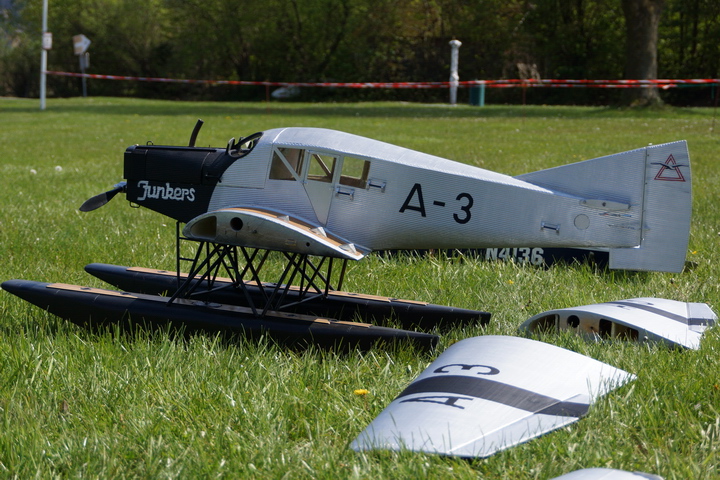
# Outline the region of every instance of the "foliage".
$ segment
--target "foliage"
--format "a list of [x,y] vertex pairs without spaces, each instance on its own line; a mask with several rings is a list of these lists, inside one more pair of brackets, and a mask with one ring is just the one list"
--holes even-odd
[[575,263],[546,269],[444,256],[383,258],[372,256],[352,266],[346,286],[349,290],[490,311],[494,316],[486,329],[473,324],[442,333],[439,351],[426,353],[403,346],[348,353],[285,349],[268,341],[223,340],[204,334],[182,339],[165,332],[90,332],[50,315],[3,291],[0,297],[0,476],[10,478],[383,478],[549,479],[580,468],[607,467],[656,473],[667,479],[711,479],[720,477],[720,385],[720,334],[712,328],[697,351],[675,351],[659,346],[621,342],[589,343],[573,336],[548,334],[539,338],[635,373],[637,380],[593,406],[587,416],[575,424],[483,460],[467,461],[430,455],[380,452],[354,453],[347,444],[448,345],[463,338],[485,334],[517,335],[516,326],[532,315],[553,308],[645,296],[709,303],[717,312],[720,307],[719,256],[720,208],[717,203],[716,120],[712,109],[619,110],[591,107],[430,106],[382,103],[315,104],[172,102],[115,98],[49,99],[47,110],[39,113],[36,100],[0,98],[0,205],[0,251],[5,279],[20,278],[107,287],[83,272],[85,263],[100,262],[174,269],[174,225],[152,211],[130,208],[120,197],[94,213],[82,214],[76,208],[86,199],[122,179],[122,153],[128,145],[144,142],[185,145],[197,117],[206,120],[198,144],[224,146],[228,138],[285,125],[335,128],[514,175],[662,142],[687,139],[693,163],[694,214],[687,268],[682,274],[617,272]]
[[31,89],[35,82],[35,78],[38,74],[36,53],[39,47],[39,41],[32,41],[24,31],[14,31],[5,43],[0,43],[0,92],[19,97],[26,97],[34,93]]
[[[199,79],[306,82],[321,81],[447,81],[449,74],[449,39],[461,39],[460,75],[462,79],[517,78],[529,70],[544,78],[622,78],[625,58],[624,18],[619,0],[535,0],[469,0],[395,1],[345,0],[214,0],[210,2],[170,0],[50,0],[49,25],[55,44],[49,55],[49,70],[78,71],[78,59],[72,54],[71,37],[82,32],[92,40],[90,73]],[[720,7],[713,0],[667,0],[660,27],[659,78],[720,78],[720,45],[716,40],[720,31]],[[37,96],[40,71],[34,56],[39,50],[41,0],[13,0],[0,17],[0,95]],[[264,87],[220,87],[116,81],[92,81],[90,95],[125,95],[160,98],[260,99],[266,95]],[[446,91],[342,90],[308,89],[304,98],[445,100]],[[607,103],[618,98],[618,91],[542,89],[525,98],[534,103]],[[79,93],[79,79],[52,76],[49,86],[51,96],[71,96]],[[672,102],[708,102],[707,88],[662,92]],[[517,102],[520,97],[515,91],[492,92],[498,102]]]
[[[716,39],[720,38],[720,4],[712,0],[694,0],[689,2],[668,2],[663,16],[664,20],[660,27],[660,37],[659,60],[662,76],[669,78],[720,78],[720,42]],[[672,91],[667,96],[670,101],[682,96],[697,102],[701,93],[697,91],[690,92]],[[692,77],[688,77],[688,72],[692,72]]]

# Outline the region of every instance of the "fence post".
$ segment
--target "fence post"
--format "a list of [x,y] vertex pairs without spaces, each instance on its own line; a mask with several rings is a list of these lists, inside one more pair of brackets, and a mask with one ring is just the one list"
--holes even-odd
[[52,36],[47,32],[48,26],[48,0],[43,0],[42,21],[42,28],[43,42],[41,54],[40,79],[40,111],[45,110],[46,106],[46,89],[47,53],[52,45]]
[[448,43],[451,45],[451,61],[450,84],[450,104],[455,105],[457,101],[457,91],[459,79],[458,66],[459,48],[462,44],[458,39],[454,39]]

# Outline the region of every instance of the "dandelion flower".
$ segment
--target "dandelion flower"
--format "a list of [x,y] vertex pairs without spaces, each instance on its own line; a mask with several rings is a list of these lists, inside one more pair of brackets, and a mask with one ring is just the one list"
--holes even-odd
[[357,389],[352,392],[356,395],[361,396],[367,395],[369,392],[369,390],[365,389]]

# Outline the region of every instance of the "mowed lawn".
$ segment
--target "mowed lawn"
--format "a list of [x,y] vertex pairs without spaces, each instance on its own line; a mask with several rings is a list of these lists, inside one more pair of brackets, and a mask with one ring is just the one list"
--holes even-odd
[[599,107],[495,106],[480,107],[381,103],[337,104],[196,103],[107,98],[51,99],[42,113],[37,100],[0,98],[0,255],[3,281],[15,278],[108,287],[84,272],[84,265],[94,262],[174,269],[175,222],[148,210],[131,208],[122,195],[95,213],[79,213],[79,204],[122,180],[123,152],[128,145],[145,143],[186,145],[197,118],[205,120],[197,145],[225,146],[229,138],[283,126],[315,126],[342,130],[513,175],[675,140],[688,140],[694,179],[693,222],[685,272],[678,274],[609,271],[585,264],[558,265],[548,269],[468,258],[371,256],[351,266],[344,289],[488,311],[494,315],[488,327],[473,325],[441,332],[439,349],[426,353],[404,345],[349,352],[283,348],[269,341],[225,340],[207,334],[180,339],[165,332],[89,332],[43,311],[0,291],[0,478],[433,478],[548,479],[582,468],[605,467],[653,473],[668,479],[720,479],[720,335],[715,328],[707,333],[699,351],[683,351],[619,341],[591,343],[569,335],[546,334],[539,338],[637,374],[637,380],[600,400],[580,422],[481,460],[465,460],[407,452],[353,452],[347,445],[446,347],[463,338],[487,334],[518,335],[517,328],[526,318],[546,310],[637,297],[657,297],[704,303],[720,310],[720,209],[718,205],[720,122],[713,109],[619,110]]

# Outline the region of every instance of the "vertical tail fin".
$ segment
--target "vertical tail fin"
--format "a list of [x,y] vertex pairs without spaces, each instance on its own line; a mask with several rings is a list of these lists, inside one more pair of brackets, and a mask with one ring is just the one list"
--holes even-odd
[[[588,199],[601,199],[630,205],[633,212],[639,213],[640,222],[635,225],[625,225],[619,221],[617,228],[639,229],[635,246],[619,248],[592,248],[609,252],[609,267],[615,269],[679,272],[683,269],[688,245],[692,202],[690,161],[686,141],[678,141],[670,143],[652,146],[585,161],[521,175],[516,178],[560,192]],[[623,215],[608,211],[608,215]]]
[[616,248],[610,249],[609,267],[617,269],[680,272],[684,266],[688,245],[692,203],[691,172],[689,155],[686,142],[680,141],[645,148],[645,177],[643,197],[643,215],[641,239],[640,245],[634,248]]

